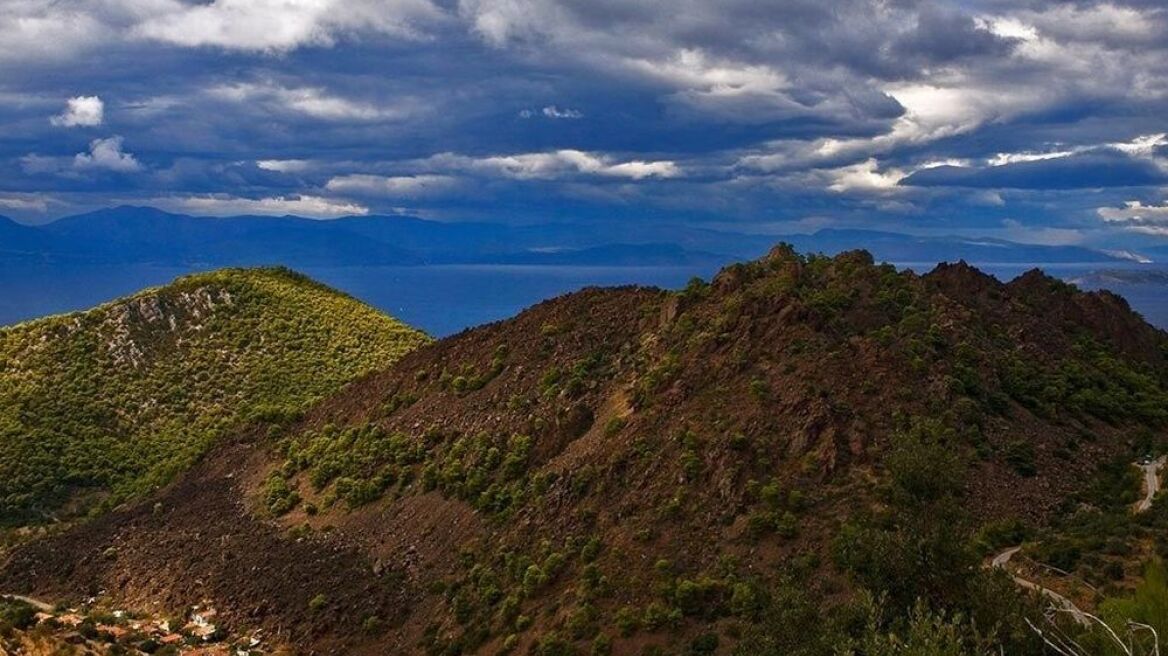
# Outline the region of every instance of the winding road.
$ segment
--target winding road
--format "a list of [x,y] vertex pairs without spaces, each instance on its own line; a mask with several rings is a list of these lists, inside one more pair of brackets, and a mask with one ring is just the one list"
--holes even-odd
[[[1009,572],[1007,567],[1012,558],[1023,548],[1019,545],[1006,549],[993,557],[988,566],[1006,571],[1017,585],[1026,589],[1035,591],[1051,600],[1055,607],[1070,614],[1074,621],[1085,626],[1091,625],[1090,616],[1075,605],[1071,600],[1059,593]],[[1168,456],[1163,456],[1156,460],[1146,463],[1136,463],[1136,466],[1144,472],[1144,497],[1131,508],[1135,514],[1145,512],[1150,509],[1154,500],[1161,488],[1160,471],[1168,461]]]
[[1135,513],[1141,513],[1150,509],[1155,498],[1161,487],[1161,482],[1159,473],[1168,461],[1168,456],[1162,456],[1158,459],[1147,463],[1137,463],[1136,466],[1144,472],[1144,489],[1145,497],[1135,504],[1134,509]]
[[[1039,585],[1016,575],[1010,574],[1015,584],[1026,589],[1035,591],[1051,600],[1056,607],[1068,613],[1074,621],[1084,626],[1090,626],[1090,620],[1088,615],[1076,606],[1071,600],[1057,592]],[[1007,565],[1013,557],[1021,550],[1022,546],[1015,546],[1000,553],[991,560],[991,567],[1005,570]]]
[[10,594],[0,594],[0,598],[24,603],[42,612],[51,612],[54,610],[54,606],[33,598],[20,595]]

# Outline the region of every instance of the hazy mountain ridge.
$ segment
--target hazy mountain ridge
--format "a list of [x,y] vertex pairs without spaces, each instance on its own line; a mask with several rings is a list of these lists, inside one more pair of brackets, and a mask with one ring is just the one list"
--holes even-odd
[[682,265],[697,261],[725,263],[744,257],[756,257],[777,241],[792,243],[802,251],[832,254],[864,246],[880,261],[925,262],[966,260],[980,262],[1123,262],[1123,258],[1090,248],[1020,244],[1001,240],[948,237],[921,237],[878,231],[824,229],[813,234],[771,235],[746,234],[649,222],[590,226],[551,223],[521,226],[468,222],[446,223],[403,216],[362,216],[323,221],[291,217],[194,217],[138,207],[119,207],[65,218],[36,228],[9,223],[0,225],[0,257],[35,254],[39,259],[65,262],[187,264],[214,266],[279,264],[296,267],[315,266],[457,264],[462,263],[608,265]]
[[302,420],[271,417],[223,444],[173,487],[142,503],[16,550],[0,575],[0,584],[63,599],[94,589],[115,590],[125,604],[182,607],[208,597],[235,626],[261,626],[307,653],[638,653],[799,654],[884,653],[864,644],[936,629],[959,643],[946,653],[1041,653],[1041,645],[1021,620],[1034,609],[1007,578],[981,568],[980,555],[1002,537],[974,538],[978,526],[1042,526],[1091,486],[1099,466],[1164,438],[1168,398],[1168,336],[1146,324],[1111,293],[1084,293],[1035,271],[1005,285],[964,264],[943,266],[925,277],[874,264],[865,253],[806,258],[780,247],[762,260],[728,267],[712,280],[675,294],[642,288],[592,289],[539,304],[518,316],[427,345],[321,402]]

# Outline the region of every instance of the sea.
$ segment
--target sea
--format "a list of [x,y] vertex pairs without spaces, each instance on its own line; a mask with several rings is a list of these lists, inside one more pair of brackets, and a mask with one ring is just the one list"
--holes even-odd
[[[716,266],[532,266],[510,265],[399,266],[303,268],[303,272],[437,337],[447,336],[471,327],[507,318],[542,300],[590,286],[644,285],[677,290],[695,276],[709,279],[716,271]],[[49,315],[81,310],[201,270],[195,267],[140,265],[120,266],[0,265],[0,326]],[[1111,290],[1125,297],[1149,322],[1168,330],[1168,275],[1158,277],[1133,276],[1132,282],[1107,279]],[[1099,264],[989,264],[978,266],[1005,282],[1035,267],[1089,289]],[[901,263],[897,266],[924,272],[933,264]],[[1132,265],[1132,270],[1146,271],[1149,265]]]

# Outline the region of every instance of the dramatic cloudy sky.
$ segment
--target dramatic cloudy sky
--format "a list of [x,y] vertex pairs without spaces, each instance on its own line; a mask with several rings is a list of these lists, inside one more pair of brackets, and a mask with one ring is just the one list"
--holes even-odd
[[442,219],[616,221],[665,220],[777,233],[831,226],[996,236],[1037,243],[1148,244],[1168,240],[1168,14],[1162,1],[967,0],[959,2],[822,0],[0,0],[0,212],[30,223],[105,205],[135,203],[200,214],[297,214],[322,218],[365,213],[407,213]]

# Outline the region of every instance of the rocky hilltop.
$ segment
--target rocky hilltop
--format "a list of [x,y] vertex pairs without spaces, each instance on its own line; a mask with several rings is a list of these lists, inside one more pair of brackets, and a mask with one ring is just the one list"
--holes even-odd
[[284,269],[226,270],[192,276],[86,312],[48,318],[0,330],[0,525],[43,524],[105,508],[157,488],[197,459],[223,435],[259,417],[293,414],[358,376],[386,366],[429,338],[353,299]]

